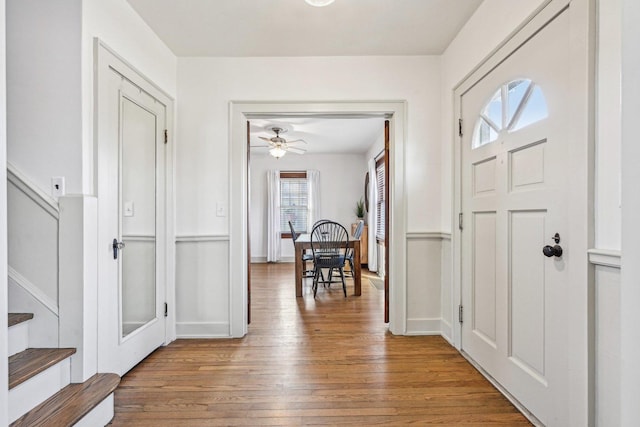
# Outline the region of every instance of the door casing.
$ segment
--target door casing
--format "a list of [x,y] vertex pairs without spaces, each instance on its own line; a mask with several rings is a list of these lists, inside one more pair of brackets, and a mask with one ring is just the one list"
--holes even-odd
[[247,259],[248,255],[247,240],[247,181],[246,124],[247,118],[265,115],[333,117],[343,115],[377,115],[390,117],[390,169],[393,174],[390,205],[390,214],[392,218],[390,225],[389,248],[393,253],[390,262],[390,310],[389,329],[393,334],[402,335],[406,333],[406,297],[407,293],[406,272],[406,201],[404,172],[406,136],[406,101],[374,102],[359,101],[347,102],[271,102],[267,101],[245,102],[232,101],[230,107],[230,192],[230,260],[229,271],[230,337],[243,337],[247,332]]
[[[173,192],[174,172],[174,166],[173,122],[174,118],[173,109],[174,100],[166,93],[143,75],[100,40],[96,38],[94,44],[96,67],[95,81],[96,91],[95,120],[94,161],[93,187],[100,203],[100,194],[98,194],[98,180],[101,174],[109,172],[98,170],[98,159],[101,144],[105,143],[106,123],[102,112],[104,108],[100,104],[100,88],[107,86],[108,74],[115,71],[149,94],[154,98],[162,101],[166,107],[165,125],[167,130],[167,144],[164,164],[156,167],[163,167],[165,171],[165,184],[164,203],[166,244],[164,249],[165,257],[163,261],[165,282],[165,287],[163,291],[168,308],[167,315],[165,319],[165,330],[164,345],[176,339],[175,324],[175,261],[174,196]],[[107,286],[104,272],[107,267],[106,263],[114,261],[100,255],[103,251],[99,249],[98,260],[98,286]],[[112,215],[108,211],[98,209],[98,227],[105,222],[106,215]],[[104,339],[98,335],[98,340]]]

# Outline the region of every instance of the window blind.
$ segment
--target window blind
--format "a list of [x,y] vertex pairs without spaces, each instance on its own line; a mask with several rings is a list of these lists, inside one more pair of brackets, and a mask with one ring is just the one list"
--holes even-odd
[[281,204],[280,208],[281,216],[280,214],[281,230],[288,233],[289,229],[288,221],[291,221],[297,233],[306,233],[308,209],[308,188],[306,176],[303,178],[298,177],[292,178],[288,177],[284,174],[281,174],[280,199]]
[[385,240],[385,225],[386,221],[385,214],[385,208],[386,204],[385,195],[385,169],[384,162],[381,162],[376,168],[376,184],[377,198],[376,211],[377,215],[376,230],[376,239]]

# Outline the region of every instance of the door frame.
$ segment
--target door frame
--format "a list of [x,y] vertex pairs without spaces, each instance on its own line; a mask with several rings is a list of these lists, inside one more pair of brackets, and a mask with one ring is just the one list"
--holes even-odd
[[332,117],[346,115],[378,115],[388,117],[390,122],[390,165],[393,175],[390,208],[393,220],[390,225],[389,246],[386,250],[393,250],[389,274],[390,288],[390,308],[389,329],[393,334],[402,335],[406,333],[406,298],[407,292],[406,271],[406,201],[404,172],[406,136],[406,101],[369,102],[365,101],[324,102],[230,101],[230,108],[230,191],[230,219],[229,276],[230,337],[243,337],[247,332],[247,267],[248,258],[247,235],[247,181],[246,126],[247,116],[266,115]]
[[[588,259],[588,249],[594,246],[594,219],[593,212],[595,145],[594,141],[595,81],[595,0],[547,0],[505,40],[470,72],[454,89],[454,126],[456,130],[452,143],[452,179],[454,192],[452,202],[452,270],[453,285],[450,312],[451,319],[457,319],[459,306],[462,301],[462,246],[461,231],[457,225],[462,199],[461,138],[458,134],[458,120],[462,114],[461,97],[560,13],[569,13],[571,23],[570,34],[570,91],[569,108],[571,112],[568,144],[570,152],[575,160],[575,168],[569,171],[567,178],[572,189],[569,196],[569,232],[568,236],[574,249],[572,254],[568,254],[568,290],[572,303],[568,308],[567,336],[569,352],[568,357],[573,370],[569,380],[569,411],[572,425],[590,425],[595,418],[595,331],[594,270]],[[458,350],[462,351],[462,326],[459,322],[453,328],[453,343]],[[509,396],[508,391],[493,383],[522,410],[521,406]],[[488,375],[476,365],[484,376]]]
[[[165,186],[164,201],[165,227],[164,270],[165,282],[163,291],[168,308],[165,320],[164,346],[176,339],[175,316],[175,226],[174,179],[175,146],[173,142],[174,128],[174,99],[99,39],[95,37],[94,42],[95,74],[95,93],[94,97],[95,107],[94,123],[93,192],[97,197],[99,206],[101,197],[98,191],[98,181],[105,171],[100,171],[98,157],[101,150],[101,146],[107,142],[103,130],[106,126],[105,119],[102,113],[104,107],[101,106],[101,91],[107,86],[109,73],[113,70],[161,102],[166,106],[165,126],[167,130],[167,137],[165,163]],[[102,272],[112,260],[100,255],[104,251],[97,247],[98,286],[107,286]],[[104,217],[110,213],[98,208],[98,227],[104,223]],[[98,335],[98,340],[104,339]]]

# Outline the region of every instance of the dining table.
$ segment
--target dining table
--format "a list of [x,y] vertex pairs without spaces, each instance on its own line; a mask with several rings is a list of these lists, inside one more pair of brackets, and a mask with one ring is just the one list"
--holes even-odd
[[[306,250],[311,250],[311,243],[310,234],[304,233],[298,236],[294,243],[295,251],[295,279],[296,297],[302,297],[303,277],[304,267],[302,257],[303,252]],[[350,235],[348,241],[344,242],[344,248],[353,248],[354,252],[354,264],[353,268],[354,290],[354,295],[359,296],[361,295],[361,263],[357,261],[360,260],[360,239],[354,238]]]

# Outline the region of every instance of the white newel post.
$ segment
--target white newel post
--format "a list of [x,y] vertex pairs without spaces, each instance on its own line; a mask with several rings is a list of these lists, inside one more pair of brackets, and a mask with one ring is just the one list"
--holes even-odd
[[59,200],[60,213],[59,226],[59,343],[61,347],[74,347],[78,350],[71,360],[71,379],[73,383],[83,382],[97,372],[97,250],[97,200],[94,196],[63,196]]

